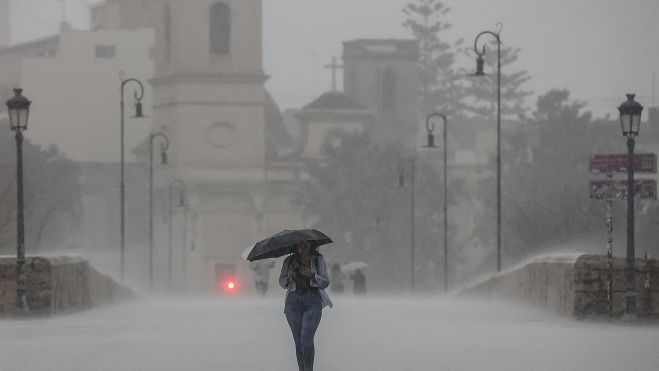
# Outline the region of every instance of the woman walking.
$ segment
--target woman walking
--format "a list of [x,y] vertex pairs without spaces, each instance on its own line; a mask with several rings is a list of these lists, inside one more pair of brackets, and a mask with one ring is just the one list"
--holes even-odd
[[322,309],[326,306],[332,307],[332,303],[325,290],[330,285],[325,261],[322,255],[306,241],[298,243],[293,254],[288,256],[284,261],[279,280],[280,285],[287,290],[285,302],[285,315],[292,332],[295,344],[297,360],[299,371],[313,371],[313,367],[315,351],[314,344],[314,337],[322,316]]

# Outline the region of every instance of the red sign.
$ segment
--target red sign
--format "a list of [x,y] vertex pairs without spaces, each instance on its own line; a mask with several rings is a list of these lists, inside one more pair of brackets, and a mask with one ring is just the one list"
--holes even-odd
[[[628,166],[628,154],[593,154],[590,158],[590,173],[598,174],[599,173],[607,174],[616,173],[626,173]],[[634,156],[634,171],[640,173],[657,173],[657,155],[653,153],[639,153]]]
[[[590,199],[600,199],[604,200],[611,199],[625,199],[627,194],[627,180],[599,180],[590,182]],[[656,199],[657,188],[657,184],[656,180],[643,179],[635,180],[634,192],[636,199]]]

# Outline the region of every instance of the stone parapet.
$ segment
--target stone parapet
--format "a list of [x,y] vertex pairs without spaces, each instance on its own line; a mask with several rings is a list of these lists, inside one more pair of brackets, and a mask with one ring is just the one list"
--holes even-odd
[[[594,318],[621,317],[625,307],[626,283],[625,275],[626,258],[613,258],[612,283],[612,303],[608,302],[607,293],[609,272],[607,256],[566,254],[539,257],[518,266],[497,274],[488,279],[461,290],[462,294],[519,301],[577,318]],[[636,269],[637,313],[644,318],[659,318],[659,262],[655,260],[636,259],[635,265]],[[647,278],[648,267],[650,269],[649,282]]]
[[[622,257],[613,258],[612,283],[612,301],[610,305],[607,299],[607,284],[609,272],[606,256],[582,255],[575,263],[575,292],[574,315],[578,317],[605,317],[611,315],[615,317],[622,316],[626,303],[626,258]],[[659,318],[659,262],[655,260],[635,259],[636,299],[637,313],[642,316],[653,318]],[[650,270],[649,291],[646,287],[646,282],[648,267]]]
[[[98,272],[85,260],[75,257],[35,257],[27,257],[26,265],[27,281],[27,301],[32,315],[50,315],[84,310],[122,300],[130,298],[134,295],[129,289],[119,285],[110,278]],[[0,257],[0,316],[11,316],[15,313],[16,293],[16,264],[15,257]]]

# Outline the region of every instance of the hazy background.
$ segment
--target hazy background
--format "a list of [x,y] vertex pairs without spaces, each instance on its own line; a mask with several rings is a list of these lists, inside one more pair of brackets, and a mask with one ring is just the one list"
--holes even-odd
[[[453,9],[446,18],[454,27],[445,34],[452,40],[463,38],[469,46],[478,32],[495,28],[498,21],[504,24],[502,39],[507,46],[521,47],[520,59],[515,66],[515,70],[526,69],[533,78],[527,86],[536,92],[527,105],[532,108],[536,96],[554,88],[568,88],[573,98],[587,101],[596,115],[617,114],[616,106],[623,101],[625,92],[636,92],[638,101],[647,106],[656,105],[657,99],[653,93],[657,84],[653,82],[653,74],[659,71],[659,0],[444,0]],[[282,108],[300,107],[330,88],[330,73],[322,67],[334,56],[341,57],[342,41],[359,38],[410,38],[409,34],[401,25],[404,17],[400,10],[407,0],[265,0],[264,5],[265,69],[272,77],[267,85]],[[12,42],[20,42],[56,33],[62,14],[61,0],[12,0]],[[87,4],[94,2],[82,0],[66,0],[67,19],[74,27],[84,29],[88,24]],[[465,59],[460,63],[472,70],[473,58]]]

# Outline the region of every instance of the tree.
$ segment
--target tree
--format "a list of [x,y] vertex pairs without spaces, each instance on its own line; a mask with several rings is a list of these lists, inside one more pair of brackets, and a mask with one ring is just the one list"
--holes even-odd
[[[370,281],[379,283],[380,288],[391,289],[408,289],[410,273],[410,187],[409,168],[405,169],[407,180],[404,187],[399,187],[397,165],[406,152],[401,144],[377,145],[367,133],[348,134],[339,132],[324,145],[324,160],[310,165],[309,172],[311,180],[300,201],[307,217],[317,218],[316,225],[335,239],[335,244],[327,250],[328,259],[345,263],[352,260],[366,260],[373,268],[368,274]],[[416,283],[418,287],[441,288],[437,278],[441,276],[441,262],[443,251],[441,244],[441,199],[440,195],[441,179],[432,162],[416,158],[416,229]]]
[[[563,247],[577,240],[583,250],[588,248],[586,241],[594,235],[599,236],[602,232],[604,207],[603,202],[590,201],[587,184],[591,177],[588,171],[588,159],[591,153],[616,151],[612,145],[620,134],[615,132],[615,126],[593,118],[591,112],[584,112],[585,102],[570,102],[568,90],[552,90],[539,98],[533,117],[523,121],[518,128],[505,132],[502,155],[503,166],[502,177],[502,233],[504,257],[515,260],[555,248]],[[495,225],[489,221],[493,220],[495,198],[483,196],[485,212],[481,215],[480,222],[488,228],[481,228],[480,237],[486,247],[494,247]],[[491,194],[495,188],[492,175],[479,191],[481,195]],[[505,265],[510,265],[510,261],[503,260]]]
[[461,102],[463,98],[463,91],[459,83],[460,76],[456,72],[454,68],[457,53],[459,53],[462,39],[452,44],[444,40],[443,33],[452,27],[450,23],[443,21],[444,17],[450,12],[450,8],[444,5],[440,0],[415,0],[415,2],[408,3],[402,10],[406,17],[403,26],[410,31],[419,44],[420,57],[421,105],[423,112],[433,112],[444,107],[450,107],[454,110],[461,106]]
[[[486,72],[490,75],[486,78],[475,76],[464,80],[464,93],[466,97],[462,106],[466,112],[491,119],[496,116],[497,88],[497,46],[496,41],[492,41],[487,46],[485,57]],[[501,51],[501,63],[502,67],[501,78],[501,109],[502,117],[509,116],[524,116],[526,112],[524,105],[525,101],[533,92],[524,90],[524,86],[531,78],[526,71],[509,72],[511,68],[518,59],[522,49],[502,46]],[[474,50],[468,48],[467,53],[471,59],[475,59]],[[473,72],[463,71],[464,75]]]
[[[76,165],[54,147],[44,149],[31,143],[27,138],[24,143],[24,192],[26,244],[30,253],[44,249],[54,249],[69,237],[79,223],[81,204],[81,189],[79,171]],[[15,249],[16,233],[16,157],[13,133],[7,130],[0,132],[0,169],[0,208],[0,252],[10,253]]]

